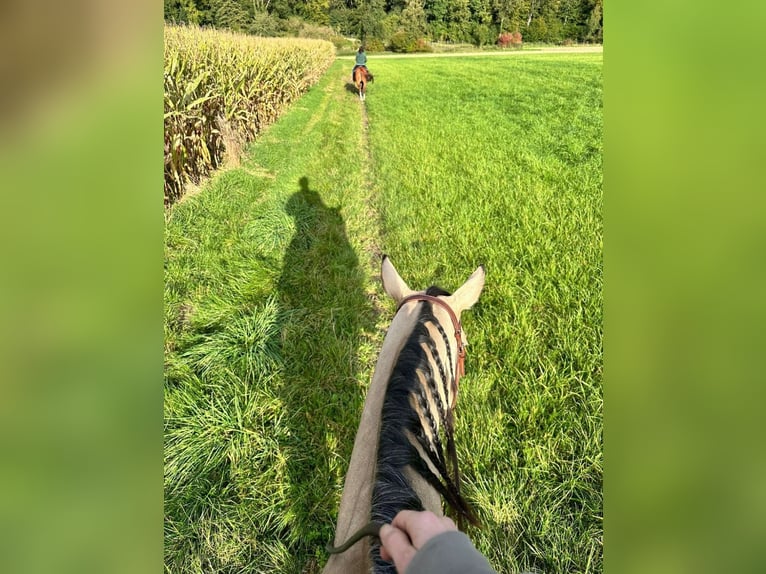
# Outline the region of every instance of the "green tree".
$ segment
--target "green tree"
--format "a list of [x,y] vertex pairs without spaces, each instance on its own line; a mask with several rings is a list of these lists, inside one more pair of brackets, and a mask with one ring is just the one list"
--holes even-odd
[[494,19],[500,31],[514,31],[520,29],[525,23],[525,17],[528,10],[529,0],[492,0],[491,7]]
[[401,12],[395,10],[386,14],[381,23],[383,30],[383,38],[390,39],[400,28],[400,20]]
[[426,15],[427,24],[432,38],[436,40],[443,40],[446,34],[447,30],[446,22],[448,9],[448,0],[426,0],[424,4],[424,8]]
[[449,0],[447,4],[447,18],[449,22],[463,26],[469,22],[471,15],[469,4],[469,0]]
[[599,42],[603,42],[603,7],[602,0],[592,0],[589,4],[589,15],[586,24],[586,35],[585,39],[589,41]]
[[164,20],[179,23],[187,23],[195,25],[201,25],[202,14],[193,0],[164,0]]
[[450,40],[455,41],[468,41],[472,40],[471,27],[471,14],[469,4],[469,0],[449,0],[447,7],[447,35]]
[[296,6],[294,0],[272,0],[270,7],[270,13],[284,20],[288,19],[289,17],[298,15],[298,11]]
[[489,25],[492,21],[492,16],[490,8],[489,0],[470,0],[470,10],[472,15],[471,18],[473,22],[484,25]]
[[557,15],[561,23],[563,37],[566,39],[581,39],[584,28],[583,21],[581,17],[583,10],[582,5],[584,0],[560,0]]
[[401,27],[407,34],[413,38],[421,38],[426,32],[426,15],[422,0],[407,0],[407,3],[401,14],[400,23]]
[[449,0],[425,0],[424,5],[424,9],[426,13],[426,18],[428,22],[437,21],[446,22]]
[[526,27],[525,38],[530,41],[545,42],[550,41],[548,33],[548,25],[545,17],[541,16],[533,19],[529,18],[530,24]]
[[356,10],[357,18],[356,32],[363,42],[368,38],[375,38],[382,39],[386,37],[384,26],[384,21],[386,17],[385,6],[384,0],[361,0]]
[[307,0],[303,3],[302,12],[303,16],[309,21],[317,24],[324,25],[329,24],[329,0]]
[[283,21],[267,12],[259,12],[254,15],[251,23],[248,28],[248,33],[259,36],[273,37],[282,35],[284,31]]
[[250,16],[246,8],[236,0],[219,0],[214,6],[214,23],[217,28],[226,28],[231,30],[240,32],[245,30],[251,21]]
[[199,12],[199,25],[204,26],[214,26],[214,13],[215,11],[213,3],[216,0],[192,0],[194,1]]

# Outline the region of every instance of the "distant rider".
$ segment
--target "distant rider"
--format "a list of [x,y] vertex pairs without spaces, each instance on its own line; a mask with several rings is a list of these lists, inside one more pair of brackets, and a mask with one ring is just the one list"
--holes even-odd
[[358,49],[355,59],[355,65],[352,71],[352,83],[354,80],[354,75],[357,68],[361,66],[366,68],[367,57],[364,50],[364,45],[362,44]]

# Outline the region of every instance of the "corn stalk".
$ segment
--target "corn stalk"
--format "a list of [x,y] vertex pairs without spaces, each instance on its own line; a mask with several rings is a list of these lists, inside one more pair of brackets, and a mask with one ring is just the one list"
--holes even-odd
[[222,120],[246,143],[254,140],[265,127],[275,121],[286,108],[320,78],[334,60],[335,50],[331,43],[322,40],[261,38],[221,31],[168,25],[165,28],[164,65],[164,108],[165,202],[168,206],[180,197],[187,182],[198,182],[222,164],[226,145],[219,126]]

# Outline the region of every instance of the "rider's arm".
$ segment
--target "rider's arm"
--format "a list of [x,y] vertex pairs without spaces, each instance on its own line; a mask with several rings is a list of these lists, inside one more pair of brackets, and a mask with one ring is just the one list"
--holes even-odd
[[395,563],[398,574],[496,574],[487,561],[475,548],[467,536],[457,530],[454,524],[449,518],[439,517],[430,512],[401,511],[394,519],[391,525],[385,525],[380,532],[382,557]]
[[484,556],[477,551],[466,535],[458,531],[449,531],[436,536],[427,541],[423,547],[417,551],[406,570],[406,574],[496,574]]

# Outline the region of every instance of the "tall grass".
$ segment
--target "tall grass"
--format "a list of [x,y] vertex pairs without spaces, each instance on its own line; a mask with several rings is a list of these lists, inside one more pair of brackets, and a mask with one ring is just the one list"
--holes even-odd
[[480,262],[487,267],[487,284],[476,310],[466,313],[464,322],[470,345],[457,416],[456,438],[466,478],[466,491],[486,526],[469,534],[501,573],[533,568],[548,572],[595,572],[601,570],[602,502],[602,342],[602,152],[601,55],[444,59],[370,62],[377,79],[367,98],[375,182],[382,216],[385,249],[411,283],[420,287],[435,282],[455,289]]

